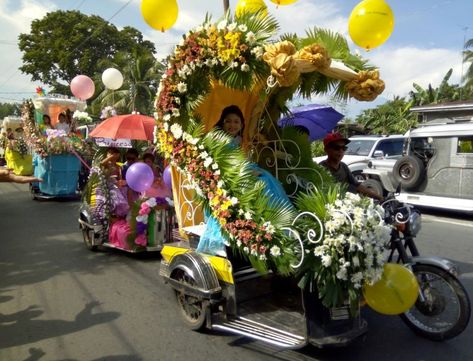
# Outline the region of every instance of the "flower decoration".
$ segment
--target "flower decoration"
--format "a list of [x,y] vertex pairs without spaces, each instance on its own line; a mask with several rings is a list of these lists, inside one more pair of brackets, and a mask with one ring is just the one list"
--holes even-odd
[[320,222],[314,222],[312,218],[301,220],[299,227],[319,237],[314,237],[308,234],[309,242],[305,242],[305,256],[301,270],[311,270],[303,276],[304,282],[315,280],[322,302],[328,307],[339,306],[348,298],[354,310],[358,305],[364,283],[373,284],[381,278],[385,261],[385,251],[390,239],[392,229],[384,221],[384,209],[379,205],[375,205],[371,199],[360,196],[356,194],[340,192],[333,199],[322,201],[320,197],[313,194],[306,195],[299,200],[299,207],[303,210],[313,211],[312,216]]
[[88,123],[92,122],[92,119],[87,112],[82,112],[78,110],[76,110],[73,114],[73,119],[80,123]]
[[[330,33],[317,30],[308,33],[308,39],[281,42],[273,45],[268,41],[277,31],[277,23],[270,17],[262,19],[249,15],[235,18],[227,17],[214,25],[207,20],[200,26],[186,33],[168,60],[168,66],[160,80],[156,102],[157,127],[154,132],[158,151],[189,181],[203,205],[219,223],[226,242],[263,269],[274,264],[280,273],[293,273],[299,251],[296,244],[302,245],[302,255],[307,255],[300,265],[301,278],[315,280],[326,305],[339,305],[348,293],[350,300],[359,290],[358,285],[376,280],[381,263],[381,245],[386,234],[381,219],[376,217],[378,225],[367,220],[378,211],[362,199],[351,199],[342,192],[336,193],[337,198],[319,205],[316,210],[324,209],[324,213],[317,216],[321,219],[319,234],[325,235],[315,245],[309,236],[298,243],[290,234],[301,234],[314,225],[309,222],[293,222],[296,217],[295,211],[280,204],[270,204],[269,198],[264,192],[264,187],[252,173],[251,167],[242,149],[231,149],[230,138],[215,130],[204,135],[202,126],[198,126],[193,119],[193,112],[210,90],[212,82],[217,81],[230,89],[253,90],[257,84],[276,79],[273,85],[268,84],[268,92],[262,96],[275,97],[265,101],[269,106],[280,107],[292,94],[281,87],[296,85],[303,95],[327,91],[326,82],[320,81],[320,77],[304,76],[305,73],[320,71],[328,68],[334,53],[345,56],[346,63],[359,71],[366,65],[350,54],[345,41]],[[365,236],[365,229],[368,235],[359,242],[371,250],[372,258],[357,248],[352,250],[346,240]],[[330,280],[338,278],[347,283],[332,296]],[[144,223],[148,206],[136,210],[137,223]],[[349,71],[349,79],[327,77],[328,81],[348,82],[357,74]],[[349,95],[343,84],[337,88],[343,96]],[[332,51],[338,45],[347,48],[338,52]],[[349,220],[342,222],[340,215],[346,213]],[[267,113],[278,114],[279,110],[269,109]],[[319,46],[306,46],[314,42],[320,42]],[[299,212],[308,211],[303,206],[298,207]],[[291,233],[287,228],[292,225],[296,229]],[[370,269],[367,263],[374,258]],[[323,194],[327,189],[321,189],[318,194]],[[328,228],[323,228],[323,222],[327,222]],[[359,215],[359,209],[363,210],[363,216]],[[304,47],[300,53],[297,47]]]
[[116,110],[111,106],[107,106],[101,110],[100,120],[101,119],[105,119],[109,118],[113,116],[116,116],[117,114]]
[[[210,209],[212,215],[220,224],[227,243],[246,255],[262,270],[266,267],[266,261],[270,259],[279,265],[282,273],[290,272],[290,264],[294,258],[286,243],[287,239],[282,227],[289,222],[282,217],[281,221],[273,222],[267,220],[266,214],[278,213],[268,204],[267,197],[262,191],[256,192],[254,197],[263,202],[266,198],[266,204],[262,207],[267,213],[253,210],[250,204],[255,202],[250,200],[242,204],[237,196],[231,194],[237,191],[229,187],[231,175],[227,172],[223,172],[216,158],[232,158],[239,154],[241,161],[239,165],[240,173],[252,173],[251,168],[244,155],[240,149],[229,150],[230,137],[220,141],[213,139],[213,131],[204,137],[197,137],[184,131],[179,124],[175,122],[171,127],[166,121],[159,129],[157,135],[157,142],[158,150],[166,156],[189,180],[199,197]],[[241,194],[259,189],[258,181],[254,179],[247,189],[240,187]],[[227,149],[228,153],[220,156],[206,145],[211,142],[220,150]],[[291,214],[286,208],[279,212]]]
[[32,103],[27,101],[23,104],[22,111],[22,119],[26,144],[33,149],[35,153],[42,157],[46,157],[50,155],[69,153],[74,151],[84,155],[89,155],[93,154],[93,142],[85,141],[78,135],[72,134],[66,135],[63,131],[59,130],[49,129],[45,130],[45,134],[41,133],[34,120],[34,107]]

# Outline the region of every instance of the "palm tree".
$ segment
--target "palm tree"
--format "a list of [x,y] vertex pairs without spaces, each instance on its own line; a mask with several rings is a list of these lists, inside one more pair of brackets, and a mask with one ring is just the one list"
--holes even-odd
[[465,47],[463,53],[463,59],[464,63],[470,63],[470,64],[463,78],[463,85],[467,88],[473,88],[473,50],[469,50],[473,48],[473,39],[469,39],[465,44]]
[[[115,59],[114,67],[121,70],[124,78],[124,83],[120,90],[114,91],[104,89],[98,96],[93,105],[99,104],[102,108],[108,105],[112,105],[120,113],[129,113],[136,111],[145,114],[151,114],[153,111],[153,101],[155,97],[164,65],[149,54],[118,53]],[[118,64],[125,64],[123,67]]]
[[433,88],[430,83],[426,89],[415,83],[414,82],[413,86],[415,90],[410,92],[410,96],[413,101],[415,106],[421,105],[432,104],[437,104],[443,102],[459,100],[460,98],[460,87],[458,84],[454,85],[447,84],[453,72],[453,69],[449,69],[449,70],[444,77],[441,83],[438,88]]
[[402,134],[417,124],[417,115],[409,112],[414,100],[407,101],[403,98],[397,96],[391,101],[389,101],[373,109],[368,109],[362,112],[356,119],[357,123],[374,134]]

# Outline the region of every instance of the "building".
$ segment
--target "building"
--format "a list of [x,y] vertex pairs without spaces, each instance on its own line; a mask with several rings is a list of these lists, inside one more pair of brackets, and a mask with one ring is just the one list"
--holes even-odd
[[458,101],[446,103],[417,106],[411,108],[411,112],[418,113],[418,117],[419,123],[423,123],[432,121],[438,119],[450,119],[453,121],[459,121],[463,120],[466,121],[473,120],[473,101],[469,100],[470,101]]

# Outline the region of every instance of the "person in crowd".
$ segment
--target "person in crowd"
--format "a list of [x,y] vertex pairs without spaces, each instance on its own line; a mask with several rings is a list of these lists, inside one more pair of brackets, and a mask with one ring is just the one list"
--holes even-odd
[[100,163],[102,167],[110,176],[110,177],[115,178],[116,181],[118,181],[122,178],[121,175],[121,169],[119,165],[116,163],[119,161],[120,157],[120,153],[118,149],[114,147],[110,147],[107,151],[106,156]]
[[129,148],[126,153],[126,161],[123,165],[121,170],[123,179],[126,179],[126,173],[129,167],[133,164],[137,162],[139,157],[139,154],[137,150],[133,148]]
[[0,168],[0,182],[8,182],[24,184],[25,183],[38,182],[42,182],[42,180],[43,179],[32,176],[23,176],[14,174],[11,169],[4,168]]
[[359,184],[352,174],[349,168],[342,160],[348,144],[351,141],[336,131],[328,134],[323,141],[325,151],[327,155],[327,159],[319,163],[326,168],[338,182],[347,184],[349,192],[361,194],[383,202],[383,197],[374,191]]
[[51,123],[51,119],[49,115],[48,114],[44,114],[42,120],[43,120],[42,127],[45,129],[51,129],[53,128]]
[[162,173],[158,166],[155,165],[156,160],[155,156],[151,153],[145,153],[143,156],[143,162],[151,167],[153,171],[154,175],[154,181],[151,187],[146,191],[144,193],[145,196],[149,197],[172,198],[172,190],[167,187],[162,177]]
[[63,112],[59,114],[58,119],[59,122],[56,125],[56,129],[61,130],[62,130],[67,134],[69,134],[71,130],[69,125],[68,122],[66,114]]

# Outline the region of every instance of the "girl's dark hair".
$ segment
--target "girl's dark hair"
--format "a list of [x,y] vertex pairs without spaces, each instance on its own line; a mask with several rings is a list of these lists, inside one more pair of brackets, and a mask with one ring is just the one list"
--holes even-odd
[[120,154],[120,150],[119,152],[118,148],[114,147],[110,147],[107,149],[107,153]]
[[49,124],[51,124],[51,119],[49,115],[47,114],[43,114],[43,124],[46,118],[47,119],[49,120]]
[[242,124],[242,131],[245,125],[245,120],[242,112],[240,108],[236,105],[230,105],[223,109],[219,120],[216,125],[218,127],[223,130],[223,124],[226,117],[230,114],[234,114],[240,117]]
[[143,161],[147,159],[151,159],[153,163],[155,160],[155,156],[151,153],[145,153],[143,156]]

